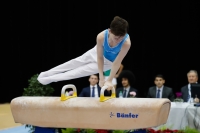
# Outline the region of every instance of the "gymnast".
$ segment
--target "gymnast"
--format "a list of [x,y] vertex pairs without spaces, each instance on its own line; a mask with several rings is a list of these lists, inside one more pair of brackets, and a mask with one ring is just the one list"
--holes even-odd
[[[129,25],[127,21],[119,16],[115,16],[113,20],[112,20],[110,24],[110,28],[106,29],[98,34],[96,38],[96,45],[91,49],[82,55],[76,58],[70,60],[51,69],[40,73],[37,79],[41,84],[46,85],[52,82],[56,82],[66,80],[74,79],[87,76],[94,74],[99,73],[99,83],[100,87],[107,86],[109,86],[107,90],[111,90],[113,86],[112,81],[120,66],[122,62],[122,61],[128,52],[131,46],[131,43],[130,38],[127,32],[128,32]],[[109,76],[106,81],[103,74],[103,72],[108,70],[111,69],[111,71]]]

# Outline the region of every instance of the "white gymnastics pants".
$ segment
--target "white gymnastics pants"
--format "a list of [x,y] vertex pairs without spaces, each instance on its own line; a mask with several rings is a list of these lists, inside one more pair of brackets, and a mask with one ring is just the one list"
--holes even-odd
[[[91,75],[99,73],[98,69],[97,58],[97,52],[96,45],[95,47],[87,51],[87,52],[80,56],[67,62],[53,68],[47,71],[43,72],[41,72],[37,79],[41,84],[46,85],[52,82],[56,82],[66,80],[74,79]],[[108,60],[104,57],[104,71],[110,70],[112,66],[112,62]]]

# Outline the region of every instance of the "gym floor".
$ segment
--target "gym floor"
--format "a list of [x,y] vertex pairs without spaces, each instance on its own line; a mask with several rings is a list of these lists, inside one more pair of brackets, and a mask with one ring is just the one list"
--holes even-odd
[[11,112],[10,105],[9,103],[4,103],[6,104],[0,104],[0,130],[1,130],[14,127],[21,126],[23,125],[19,123],[15,123]]

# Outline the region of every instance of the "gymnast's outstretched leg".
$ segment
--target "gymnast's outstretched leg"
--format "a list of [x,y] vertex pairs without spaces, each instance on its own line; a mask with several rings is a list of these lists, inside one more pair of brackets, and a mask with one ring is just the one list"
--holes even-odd
[[56,74],[61,74],[71,70],[75,69],[79,67],[87,64],[93,62],[97,62],[96,47],[95,45],[95,47],[87,51],[87,52],[80,56],[76,58],[66,62],[47,71],[43,72],[42,71],[38,77],[38,81],[43,84],[45,85],[51,83],[50,79],[49,81],[48,78],[48,77],[52,76]]
[[[77,78],[91,75],[92,74],[98,73],[97,57],[96,46],[95,47],[88,51],[84,54],[83,55],[69,61],[65,63],[55,67],[47,71],[40,73],[39,77],[38,75],[38,80],[41,84],[45,85],[50,83],[64,80],[68,80]],[[104,69],[107,70],[111,68],[112,64],[112,62],[111,62],[105,58],[104,59]],[[91,69],[92,70],[87,70],[87,69]],[[68,77],[67,74],[70,74]],[[83,68],[83,70],[80,69]],[[75,71],[79,70],[78,71],[78,72]],[[95,64],[97,65],[94,65]],[[71,71],[73,72],[70,72]],[[62,77],[59,77],[60,76]]]
[[[79,67],[63,73],[59,73],[48,77],[44,77],[41,79],[42,83],[47,84],[52,82],[56,82],[61,81],[74,79],[87,76],[98,73],[98,66],[96,62],[93,62],[86,64]],[[108,64],[104,66],[104,69],[107,70],[111,68],[111,65]]]

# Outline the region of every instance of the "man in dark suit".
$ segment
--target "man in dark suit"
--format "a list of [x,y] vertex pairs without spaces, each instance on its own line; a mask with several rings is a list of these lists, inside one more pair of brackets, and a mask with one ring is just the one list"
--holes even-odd
[[[98,80],[99,82],[98,76],[94,74],[95,75],[91,75],[89,78],[90,86],[83,88],[80,94],[79,93],[79,97],[100,97],[100,93],[101,89],[99,85],[98,84]],[[106,90],[105,89],[104,95],[106,96],[110,96],[109,92]]]
[[198,79],[198,74],[196,70],[190,70],[187,74],[187,76],[189,84],[184,86],[181,88],[182,98],[184,101],[185,102],[189,102],[191,97],[191,84],[196,83],[197,83]]
[[174,100],[174,94],[172,88],[170,88],[166,86],[164,86],[165,80],[163,76],[164,75],[159,75],[161,74],[157,75],[156,74],[154,82],[156,86],[150,87],[148,93],[147,98],[168,98],[172,103]]
[[135,80],[135,78],[132,72],[128,70],[123,70],[120,75],[119,77],[120,81],[121,79],[122,87],[117,88],[116,91],[116,96],[118,99],[120,91],[122,92],[123,96],[123,98],[126,98],[131,97],[130,92],[135,92],[136,96],[135,94],[135,98],[137,95],[137,89],[133,88],[132,85],[134,84]]

